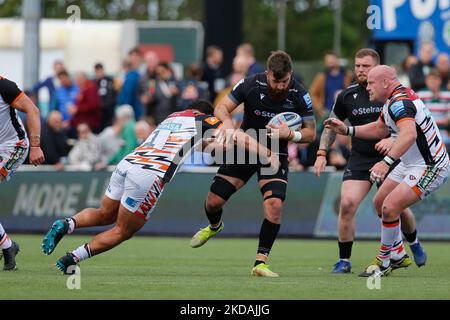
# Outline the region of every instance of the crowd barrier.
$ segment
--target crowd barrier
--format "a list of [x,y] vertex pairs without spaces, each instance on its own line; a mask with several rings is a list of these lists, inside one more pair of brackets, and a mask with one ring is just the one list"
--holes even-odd
[[[55,219],[70,216],[87,207],[98,207],[109,181],[111,171],[92,172],[80,171],[28,170],[26,168],[18,171],[10,181],[0,185],[1,191],[0,221],[9,232],[25,232],[44,233]],[[310,172],[294,172],[289,175],[287,195],[283,208],[280,236],[297,237],[336,237],[337,216],[342,176],[342,172],[324,173],[319,180]],[[171,183],[167,184],[154,212],[139,234],[146,234],[190,236],[208,223],[204,211],[204,202],[216,169],[208,168],[183,169]],[[236,236],[258,236],[263,216],[262,197],[257,186],[256,177],[253,177],[244,188],[235,194],[225,206],[223,216],[225,223],[223,235]],[[446,183],[440,189],[412,208],[417,220],[417,228],[422,239],[450,239],[450,184]],[[371,201],[376,190],[374,188],[358,210],[356,220],[357,238],[379,238],[380,230],[380,222],[374,211]],[[97,232],[105,228],[79,229],[79,231]]]

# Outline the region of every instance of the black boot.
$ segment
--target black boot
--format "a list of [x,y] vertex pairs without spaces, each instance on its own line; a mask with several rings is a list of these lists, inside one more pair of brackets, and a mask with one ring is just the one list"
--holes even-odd
[[3,270],[7,271],[12,270],[16,270],[17,268],[15,258],[18,253],[20,250],[19,246],[16,242],[12,241],[12,244],[10,248],[2,250],[4,259],[4,266]]

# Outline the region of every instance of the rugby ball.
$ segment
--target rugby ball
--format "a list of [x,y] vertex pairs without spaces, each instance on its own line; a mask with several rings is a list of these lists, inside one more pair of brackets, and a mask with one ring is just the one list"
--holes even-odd
[[302,123],[302,117],[296,113],[292,112],[284,112],[274,116],[269,122],[268,124],[271,124],[279,126],[283,121],[291,130],[295,130],[294,131],[300,127]]

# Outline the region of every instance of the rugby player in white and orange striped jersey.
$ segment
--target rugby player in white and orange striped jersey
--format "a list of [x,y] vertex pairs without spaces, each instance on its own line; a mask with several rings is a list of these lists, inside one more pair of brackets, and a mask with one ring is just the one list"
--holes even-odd
[[[36,166],[44,162],[44,156],[40,146],[40,115],[39,110],[29,98],[18,87],[16,83],[0,76],[0,183],[4,181],[9,181],[12,176],[18,168],[25,160],[30,148],[30,162]],[[11,240],[0,223],[0,246],[4,260],[4,270],[16,270],[16,264],[15,257],[19,251],[19,245],[15,242]],[[29,137],[24,126],[16,111],[18,110],[26,113],[29,132]]]
[[[379,253],[376,258],[360,276],[372,276],[376,272],[380,275],[388,275],[392,270],[390,259],[392,246],[400,233],[399,215],[406,208],[421,200],[439,187],[446,181],[449,171],[449,158],[437,125],[426,106],[412,90],[400,84],[394,69],[385,65],[380,65],[371,70],[368,76],[368,84],[367,88],[371,101],[384,102],[383,110],[378,121],[361,126],[349,127],[337,119],[330,119],[325,122],[326,127],[331,129],[340,134],[346,134],[365,139],[383,138],[390,133],[395,139],[393,146],[383,160],[375,164],[371,170],[371,180],[376,181],[384,181],[374,198],[374,206],[378,213],[382,215],[381,242]],[[387,176],[388,168],[398,159],[402,160],[400,164]]]
[[[213,135],[208,138],[207,131],[217,129],[221,124],[220,120],[210,115],[214,112],[212,106],[208,101],[198,100],[190,105],[185,111],[173,113],[154,130],[142,145],[126,156],[117,166],[112,175],[100,208],[88,208],[69,218],[55,221],[43,240],[42,247],[43,252],[48,255],[52,253],[58,243],[65,234],[72,233],[75,228],[81,228],[105,225],[116,223],[114,227],[94,237],[90,242],[83,245],[62,257],[57,261],[56,266],[67,275],[74,272],[73,266],[84,260],[113,248],[131,237],[142,228],[155,208],[165,186],[173,177],[189,151],[201,145],[211,150],[213,146],[220,149],[224,146],[216,142]],[[278,170],[279,166],[278,156],[241,131],[237,132],[235,143],[267,160],[274,169]]]

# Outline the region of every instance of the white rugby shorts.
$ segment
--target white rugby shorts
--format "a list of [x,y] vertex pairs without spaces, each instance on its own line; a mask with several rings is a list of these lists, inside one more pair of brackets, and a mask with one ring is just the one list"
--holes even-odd
[[162,179],[150,171],[143,169],[124,160],[122,160],[117,166],[110,179],[105,195],[112,200],[120,201],[125,208],[143,219],[148,220],[156,206],[157,202],[163,191],[165,184]]
[[0,144],[0,175],[2,175],[6,181],[9,181],[13,175],[19,167],[25,160],[28,154],[28,149],[29,149],[27,140],[21,140],[17,142],[10,144]]
[[440,167],[426,166],[405,166],[401,161],[388,176],[388,178],[398,183],[404,182],[422,199],[424,198],[440,187],[447,179],[449,172],[449,166]]

